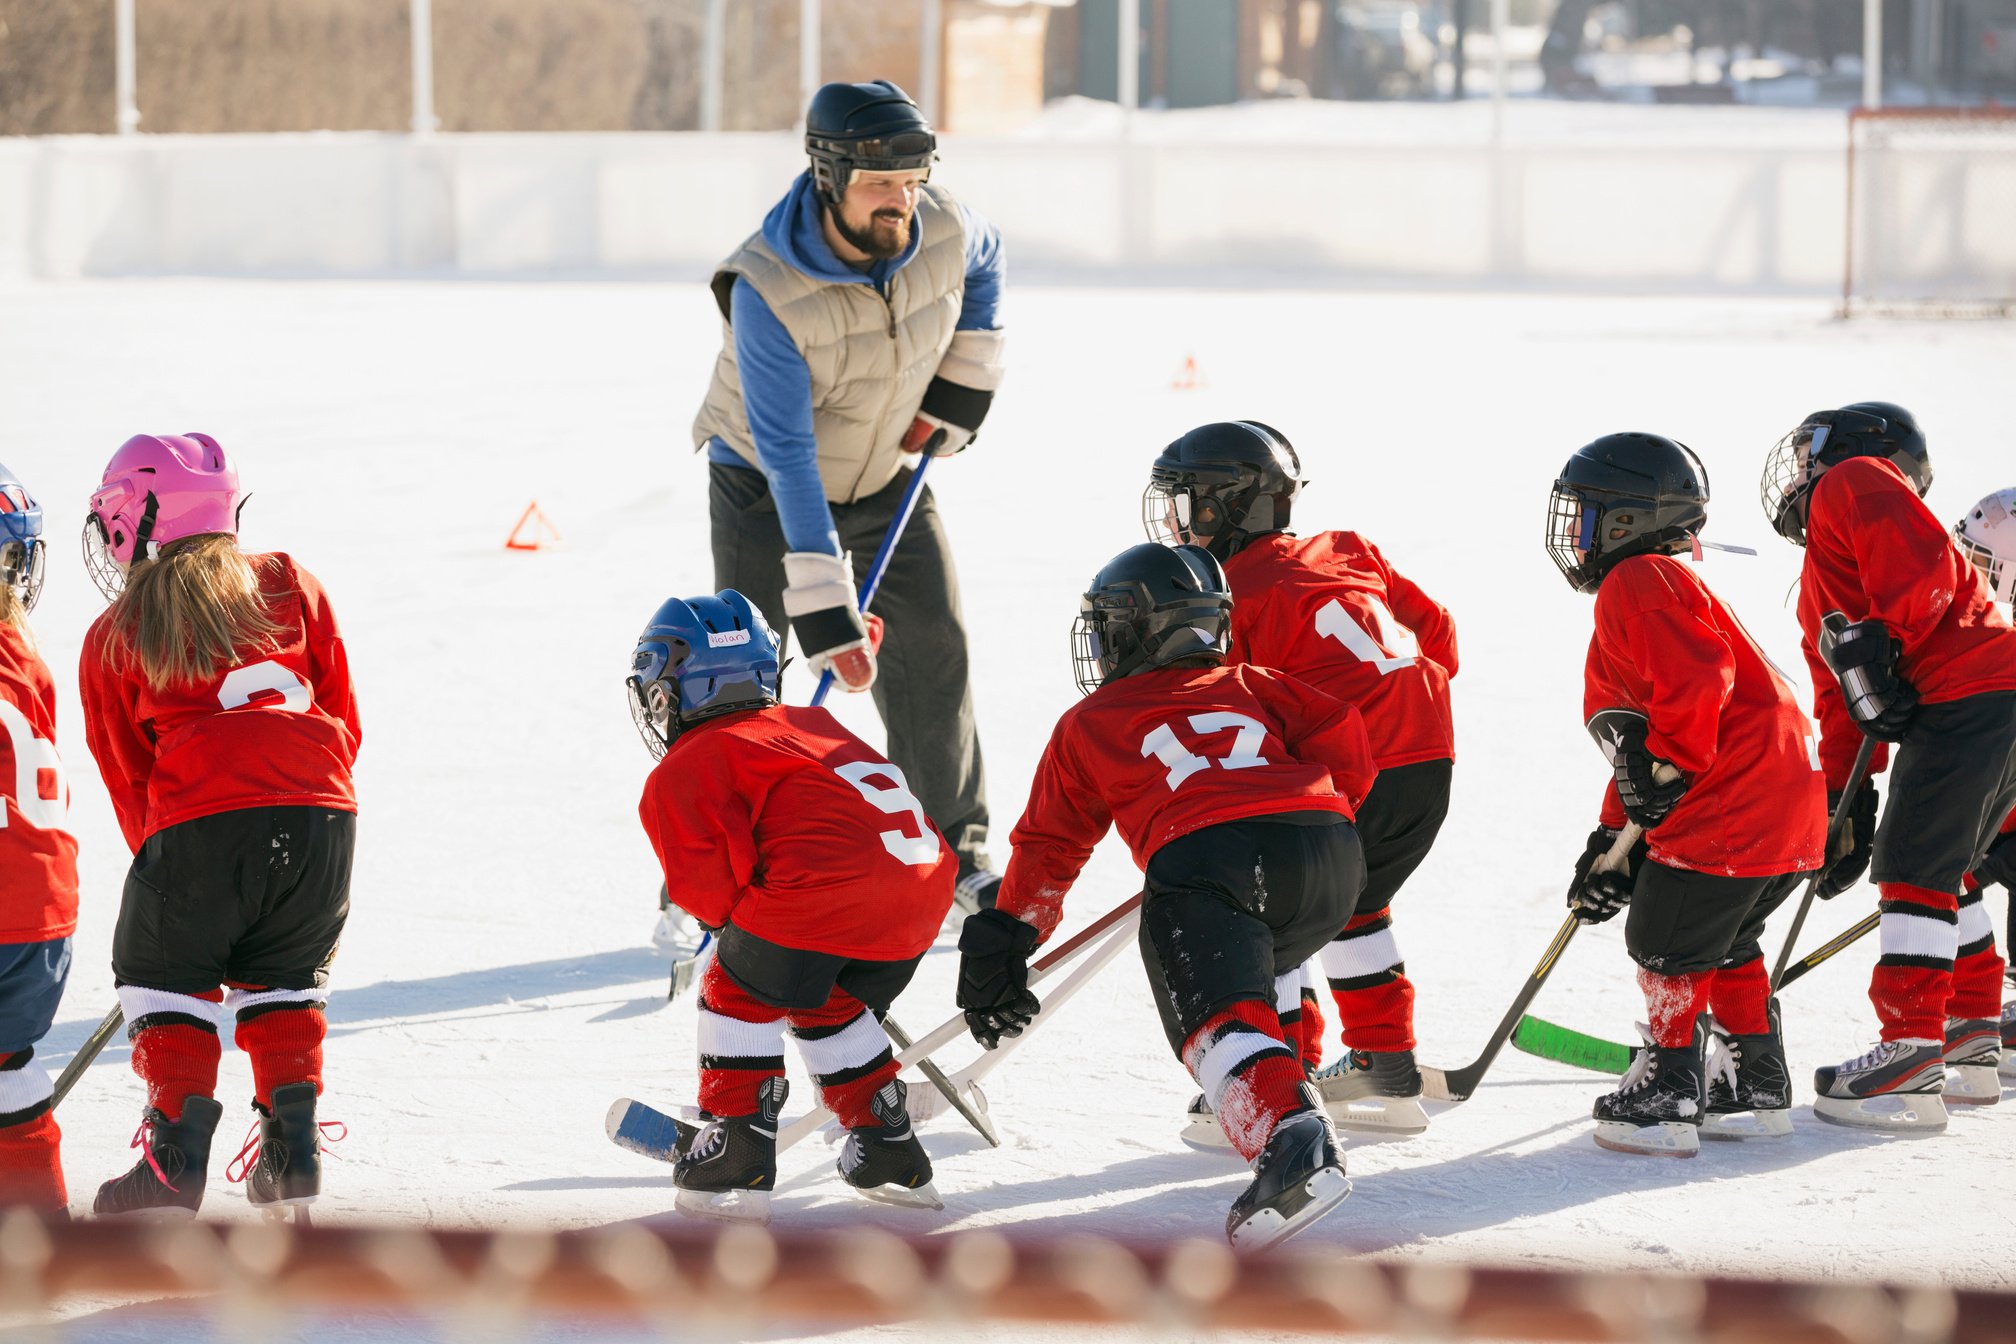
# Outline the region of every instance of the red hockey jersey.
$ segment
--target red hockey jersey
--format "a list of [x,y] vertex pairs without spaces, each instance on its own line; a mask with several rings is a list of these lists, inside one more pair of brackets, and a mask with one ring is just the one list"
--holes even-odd
[[1448,683],[1457,673],[1456,633],[1448,612],[1388,564],[1375,545],[1352,532],[1327,532],[1303,540],[1281,532],[1257,539],[1230,558],[1225,567],[1234,596],[1232,659],[1284,671],[1360,709],[1376,765],[1383,769],[1435,759],[1453,759],[1453,731]]
[[[1585,720],[1611,707],[1637,711],[1648,718],[1647,749],[1680,769],[1690,782],[1687,792],[1667,818],[1648,833],[1649,856],[1660,864],[1731,877],[1762,877],[1819,867],[1827,822],[1825,793],[1810,725],[1791,686],[1776,672],[1736,617],[1683,561],[1667,555],[1641,555],[1624,559],[1605,577],[1596,595],[1594,631],[1585,668]],[[1626,820],[1612,780],[1603,802],[1603,823],[1620,828]]]
[[1010,835],[1014,851],[997,897],[997,907],[1035,926],[1045,938],[1058,922],[1064,896],[1108,827],[1117,827],[1139,866],[1170,841],[1213,824],[1294,811],[1330,811],[1351,819],[1377,774],[1358,709],[1281,672],[1241,664],[1218,667],[1153,669],[1106,683],[1060,717],[1039,763],[1024,814]]
[[898,770],[821,708],[778,706],[707,721],[679,735],[648,778],[640,806],[641,819],[664,872],[669,899],[712,928],[728,924],[782,946],[869,960],[901,960],[919,955],[931,945],[952,901],[958,863]]
[[[1814,689],[1828,788],[1842,789],[1863,736],[1841,702],[1837,680],[1818,653],[1817,641],[1825,614],[1838,610],[1851,622],[1880,619],[1903,647],[1896,670],[1928,704],[2016,688],[2016,630],[1997,608],[1985,581],[1896,466],[1880,458],[1856,457],[1829,468],[1812,488],[1797,614]],[[1879,742],[1872,757],[1872,774],[1887,765],[1887,745]]]
[[148,835],[181,822],[228,811],[267,806],[309,806],[356,812],[351,771],[362,735],[344,645],[325,593],[313,576],[284,554],[250,556],[271,616],[282,629],[271,648],[246,650],[232,669],[208,681],[153,690],[133,660],[113,647],[109,610],[87,632],[79,668],[88,745],[96,759],[128,844],[136,851]]
[[78,901],[77,846],[66,827],[69,794],[54,741],[56,713],[54,684],[49,670],[19,627],[0,621],[0,944],[41,942],[69,936],[75,932]]

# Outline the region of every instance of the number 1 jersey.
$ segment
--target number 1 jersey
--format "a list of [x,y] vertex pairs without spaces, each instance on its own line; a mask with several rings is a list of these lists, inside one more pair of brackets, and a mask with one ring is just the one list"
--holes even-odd
[[20,628],[0,621],[0,944],[33,943],[71,936],[75,931],[78,900],[77,845],[66,829],[68,792],[54,743],[55,695],[51,674]]
[[326,596],[317,581],[286,554],[248,555],[278,633],[268,648],[241,650],[234,667],[206,681],[153,689],[133,659],[117,646],[108,609],[87,632],[79,668],[87,743],[96,759],[129,847],[137,851],[148,835],[181,822],[228,811],[271,806],[301,806],[357,811],[351,771],[362,735],[344,645]]
[[1224,564],[1234,596],[1232,657],[1241,662],[1279,669],[1360,708],[1375,763],[1382,769],[1454,757],[1449,685],[1458,665],[1455,626],[1447,611],[1389,565],[1375,545],[1351,531],[1332,531],[1305,538],[1277,532],[1254,540]]
[[728,924],[780,946],[866,960],[900,960],[918,956],[932,944],[951,903],[958,861],[909,790],[905,776],[820,707],[777,706],[706,721],[680,734],[646,781],[639,816],[662,867],[670,900],[714,928]]

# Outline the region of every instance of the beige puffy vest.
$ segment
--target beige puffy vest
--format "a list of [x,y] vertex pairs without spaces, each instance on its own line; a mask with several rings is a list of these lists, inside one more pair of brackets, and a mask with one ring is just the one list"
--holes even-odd
[[715,270],[712,286],[724,323],[722,348],[708,393],[692,428],[697,449],[716,436],[753,467],[759,462],[745,411],[729,321],[731,289],[737,276],[751,284],[786,330],[809,366],[820,475],[828,501],[849,504],[886,487],[900,469],[900,445],[952,340],[963,303],[966,241],[963,219],[950,195],[929,185],[919,196],[914,225],[922,235],[917,252],[891,278],[886,301],[873,284],[829,282],[806,274],[781,259],[757,232]]

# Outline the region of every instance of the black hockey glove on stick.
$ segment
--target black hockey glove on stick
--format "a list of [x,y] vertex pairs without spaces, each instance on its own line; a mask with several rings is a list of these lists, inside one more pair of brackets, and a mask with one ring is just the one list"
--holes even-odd
[[[1600,826],[1591,832],[1584,853],[1577,862],[1567,896],[1567,905],[1581,925],[1600,924],[1612,918],[1628,904],[1635,884],[1634,874],[1646,857],[1647,845],[1639,828],[1630,825],[1622,832]],[[1632,838],[1624,842],[1620,863],[1611,858],[1628,833]]]
[[1828,900],[1854,887],[1868,870],[1878,812],[1878,794],[1874,781],[1865,778],[1844,805],[1842,792],[1832,791],[1829,795],[1829,815],[1845,815],[1814,889],[1819,899]]
[[990,1051],[998,1046],[1003,1037],[1019,1036],[1040,1010],[1040,1001],[1028,990],[1028,959],[1038,943],[1036,928],[999,910],[987,909],[968,917],[962,928],[959,945],[962,955],[956,1003],[965,1013],[968,1027],[975,1039]]
[[1881,620],[1869,620],[1848,624],[1841,612],[1828,613],[1820,642],[1822,658],[1835,674],[1848,715],[1869,738],[1892,743],[1902,742],[1920,700],[1915,688],[1897,674],[1894,667],[1902,648]]

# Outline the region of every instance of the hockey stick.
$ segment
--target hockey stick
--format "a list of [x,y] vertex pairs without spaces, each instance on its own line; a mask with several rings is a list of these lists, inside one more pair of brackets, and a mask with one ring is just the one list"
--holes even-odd
[[1880,922],[1880,910],[1869,914],[1848,929],[1789,967],[1778,987],[1782,990],[1822,963],[1831,958],[1878,927]]
[[[1000,1140],[991,1120],[971,1106],[961,1094],[961,1088],[948,1078],[937,1064],[928,1058],[918,1060],[918,1069],[952,1108],[966,1120],[993,1147],[1000,1147]],[[910,1047],[914,1040],[886,1013],[880,1020],[885,1032],[899,1049]]]
[[84,1072],[94,1061],[124,1021],[123,1006],[116,1004],[81,1046],[55,1082],[49,1107],[53,1111],[74,1087]]
[[[1143,897],[1138,893],[1030,965],[1029,984],[1032,989],[1087,950],[1091,944],[1115,925],[1137,914]],[[898,1066],[909,1068],[965,1034],[968,1029],[964,1013],[959,1012],[897,1054]],[[833,1117],[822,1106],[814,1106],[809,1112],[779,1129],[778,1146],[780,1151],[799,1141],[822,1126]]]
[[1772,973],[1770,984],[1774,993],[1783,987],[1786,968],[1821,880],[1834,860],[1835,849],[1851,811],[1853,800],[1867,777],[1876,739],[1865,736],[1858,749],[1847,784],[1840,795],[1835,814],[1829,821],[1823,846],[1822,864],[1808,881],[1791,928]]

